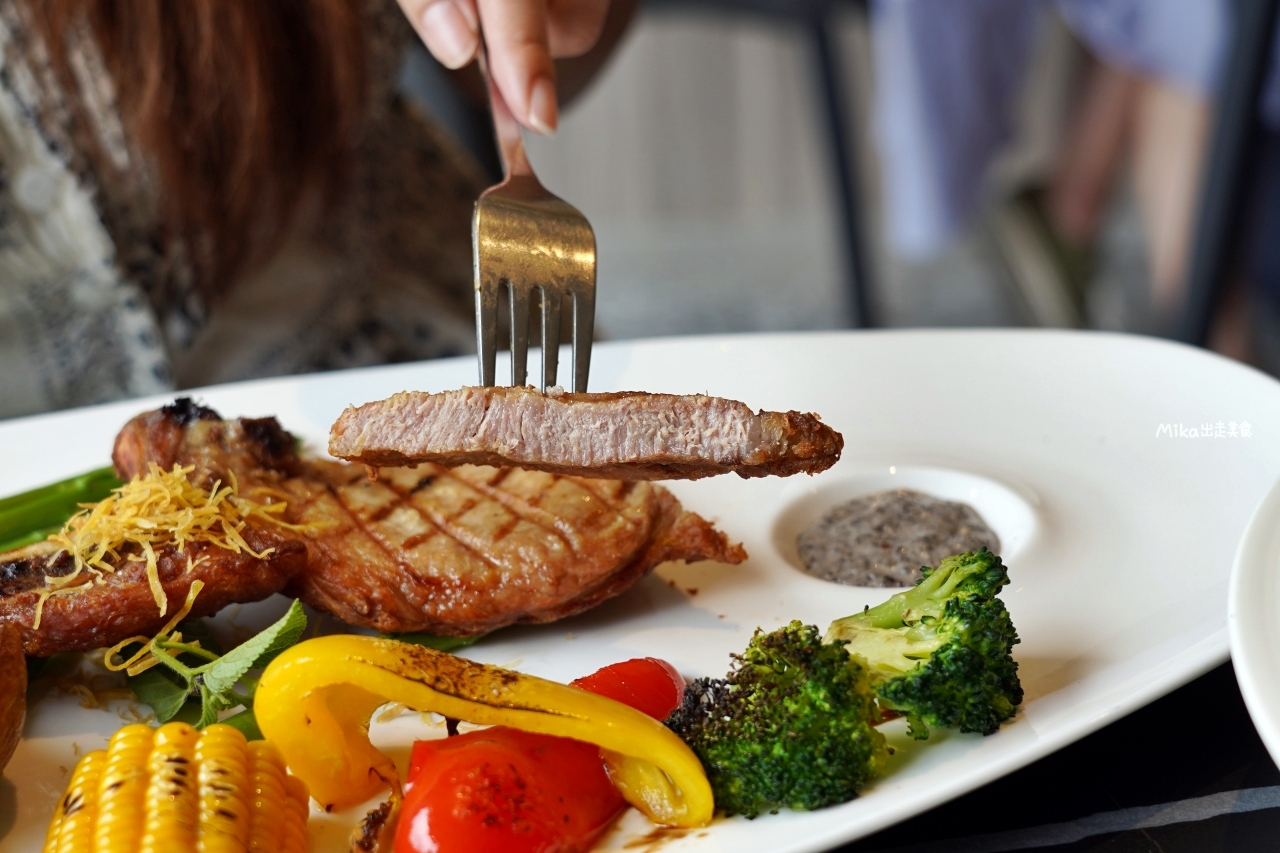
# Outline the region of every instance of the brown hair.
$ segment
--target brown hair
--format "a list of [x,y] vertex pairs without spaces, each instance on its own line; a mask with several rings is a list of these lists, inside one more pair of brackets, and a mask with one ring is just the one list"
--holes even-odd
[[159,180],[166,239],[184,240],[201,290],[214,297],[280,244],[306,193],[314,186],[330,199],[338,189],[363,111],[366,87],[363,36],[357,0],[26,0],[32,19],[49,49],[50,59],[74,105],[79,102],[69,61],[69,38],[88,29],[113,79],[123,123],[134,147],[146,157]]

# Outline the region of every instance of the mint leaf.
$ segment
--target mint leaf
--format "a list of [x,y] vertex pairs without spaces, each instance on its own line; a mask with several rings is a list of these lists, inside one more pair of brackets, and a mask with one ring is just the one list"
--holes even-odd
[[128,684],[140,701],[151,706],[159,723],[169,722],[180,711],[188,696],[189,691],[185,686],[174,681],[163,667],[153,667],[135,676],[128,677]]
[[218,696],[210,692],[206,686],[201,685],[200,689],[201,701],[201,715],[194,728],[201,729],[218,722],[219,707]]
[[194,727],[200,721],[201,713],[201,702],[194,697],[189,697],[186,702],[172,719],[172,721],[184,722]]
[[223,693],[214,693],[203,683],[200,688],[201,700],[201,712],[199,721],[194,725],[198,729],[202,729],[219,721],[219,715],[221,711],[226,710],[239,706],[242,702],[233,694],[229,696]]
[[295,599],[289,609],[278,621],[260,634],[254,640],[270,634],[271,639],[266,648],[258,654],[250,669],[260,669],[266,667],[280,654],[298,643],[307,627],[307,617],[300,601]]
[[423,633],[411,633],[389,634],[379,634],[382,638],[395,640],[434,649],[440,651],[449,652],[472,645],[486,635],[482,634],[466,637],[442,636]]
[[298,642],[306,627],[306,616],[299,602],[295,600],[281,619],[228,653],[215,662],[204,672],[203,685],[212,695],[226,694],[249,670],[265,666],[280,653]]

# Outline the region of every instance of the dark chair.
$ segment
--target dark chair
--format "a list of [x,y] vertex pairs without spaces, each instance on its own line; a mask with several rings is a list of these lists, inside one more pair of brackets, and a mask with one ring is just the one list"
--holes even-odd
[[849,326],[867,328],[875,325],[871,266],[857,162],[846,73],[842,65],[835,24],[840,9],[852,7],[865,9],[865,0],[648,0],[647,8],[659,10],[706,10],[725,14],[759,16],[783,26],[795,27],[803,31],[811,54],[815,85],[824,126],[822,135],[827,141],[827,152],[838,188],[840,233],[846,286]]
[[1215,315],[1237,266],[1250,185],[1249,176],[1255,161],[1256,142],[1260,133],[1258,113],[1259,100],[1270,63],[1280,0],[1236,0],[1233,33],[1222,72],[1222,80],[1191,250],[1184,309],[1174,333],[1179,340],[1200,346],[1206,345]]

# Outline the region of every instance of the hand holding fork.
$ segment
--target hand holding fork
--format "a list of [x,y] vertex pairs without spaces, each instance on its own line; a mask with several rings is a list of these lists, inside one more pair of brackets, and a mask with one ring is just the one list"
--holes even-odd
[[575,208],[545,190],[534,175],[525,151],[520,127],[489,74],[482,47],[480,64],[487,82],[496,136],[506,176],[503,182],[485,191],[476,204],[472,228],[480,384],[495,385],[499,291],[508,288],[510,309],[512,385],[523,385],[526,381],[530,306],[535,289],[541,297],[542,390],[556,385],[563,298],[571,297],[574,392],[586,392],[594,321],[596,251],[593,230],[584,216]]

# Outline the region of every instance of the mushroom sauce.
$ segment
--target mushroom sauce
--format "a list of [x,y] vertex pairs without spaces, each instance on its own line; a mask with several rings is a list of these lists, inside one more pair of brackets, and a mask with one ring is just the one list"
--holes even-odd
[[798,553],[807,571],[818,578],[848,585],[878,587],[911,587],[920,578],[920,566],[936,566],[944,557],[985,547],[999,554],[999,539],[972,507],[912,490],[902,489],[872,493],[838,505],[797,537]]

